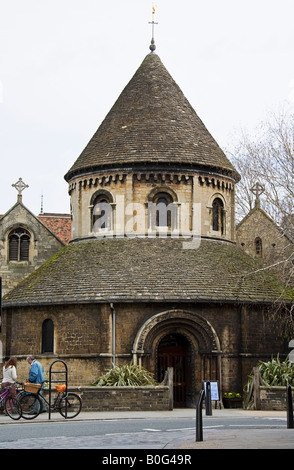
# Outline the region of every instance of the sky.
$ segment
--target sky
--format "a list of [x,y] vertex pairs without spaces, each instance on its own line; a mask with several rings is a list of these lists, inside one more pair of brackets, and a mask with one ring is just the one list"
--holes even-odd
[[[20,178],[30,186],[23,191],[23,204],[36,215],[40,214],[42,197],[44,212],[70,213],[70,201],[64,176],[78,157],[148,53],[151,38],[152,0],[0,0],[0,214],[6,213],[17,200],[17,191],[12,185]],[[255,128],[268,114],[284,105],[294,112],[294,0],[204,0],[156,0],[155,33],[156,52],[214,138],[224,151],[230,150],[243,129],[253,133]]]

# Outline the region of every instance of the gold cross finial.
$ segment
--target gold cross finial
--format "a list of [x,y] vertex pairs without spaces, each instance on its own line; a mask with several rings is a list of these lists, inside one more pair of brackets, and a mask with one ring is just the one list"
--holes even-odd
[[157,24],[159,24],[154,21],[155,19],[155,13],[157,9],[157,7],[153,2],[152,7],[152,22],[149,22],[149,24],[152,24],[152,37],[151,44],[149,48],[150,48],[151,52],[154,52],[156,48],[154,38],[154,25]]
[[30,186],[26,184],[25,184],[22,179],[23,178],[19,178],[19,180],[14,184],[12,184],[12,187],[15,187],[18,192],[18,199],[17,197],[18,202],[21,202],[22,200],[22,191]]

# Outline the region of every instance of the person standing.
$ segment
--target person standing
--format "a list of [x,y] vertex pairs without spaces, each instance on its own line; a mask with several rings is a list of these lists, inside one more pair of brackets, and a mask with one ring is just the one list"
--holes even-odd
[[37,384],[41,384],[41,388],[39,392],[39,395],[41,399],[41,413],[47,411],[46,403],[43,399],[43,392],[45,379],[44,374],[44,370],[40,362],[39,362],[32,356],[28,356],[26,361],[30,364],[29,381],[29,382]]
[[6,387],[10,386],[10,395],[13,397],[17,396],[16,395],[16,387],[15,383],[17,380],[17,374],[16,370],[17,364],[17,358],[15,357],[11,357],[5,364],[3,368],[3,377],[1,387],[3,389]]

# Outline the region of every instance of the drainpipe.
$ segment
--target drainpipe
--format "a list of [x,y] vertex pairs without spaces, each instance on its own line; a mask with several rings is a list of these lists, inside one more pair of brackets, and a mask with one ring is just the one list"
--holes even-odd
[[114,369],[115,367],[115,354],[116,356],[115,346],[116,340],[115,342],[116,337],[115,324],[115,315],[116,315],[113,303],[110,303],[110,307],[112,312],[112,364]]

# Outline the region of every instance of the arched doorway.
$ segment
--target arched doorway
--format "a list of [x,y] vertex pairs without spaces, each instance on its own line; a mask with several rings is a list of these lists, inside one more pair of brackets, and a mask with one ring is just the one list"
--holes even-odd
[[190,387],[191,379],[189,364],[190,363],[191,355],[189,343],[183,334],[168,334],[161,339],[157,349],[157,379],[160,383],[164,378],[164,374],[168,367],[173,367],[173,389],[174,407],[187,407],[187,391]]
[[[158,313],[149,318],[142,324],[135,337],[132,350],[134,364],[138,364],[155,373],[157,380],[161,381],[163,368],[168,364],[175,369],[175,364],[179,375],[174,369],[174,383],[186,385],[176,385],[174,407],[191,407],[195,406],[199,390],[201,389],[203,380],[217,380],[221,383],[220,341],[212,325],[202,316],[195,312],[174,309]],[[185,392],[185,401],[181,397],[180,386]]]

